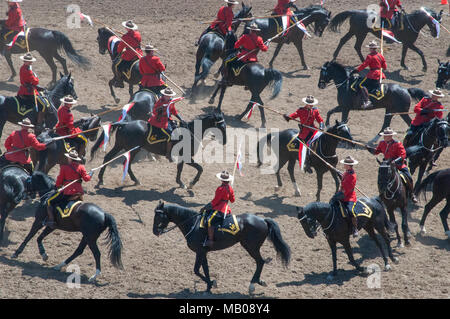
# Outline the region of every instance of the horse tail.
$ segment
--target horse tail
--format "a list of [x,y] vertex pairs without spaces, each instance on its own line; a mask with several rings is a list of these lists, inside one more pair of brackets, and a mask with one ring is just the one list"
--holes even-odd
[[123,246],[119,234],[116,222],[113,216],[105,212],[105,226],[108,227],[108,231],[107,235],[106,240],[109,246],[109,255],[111,263],[114,267],[119,269],[123,269],[121,258],[121,254]]
[[450,57],[450,45],[447,50],[446,55],[448,57]]
[[268,226],[269,231],[268,238],[274,245],[276,252],[281,255],[281,258],[284,266],[286,267],[289,265],[291,256],[291,252],[290,248],[287,243],[283,240],[280,229],[278,225],[274,220],[270,218],[266,218],[265,221]]
[[433,183],[435,178],[440,172],[441,171],[438,171],[431,174],[424,179],[418,187],[416,193],[417,197],[418,196],[423,192],[424,196],[425,201],[426,199],[426,190],[428,186],[428,185]]
[[423,97],[428,96],[428,93],[423,90],[419,88],[407,88],[408,92],[412,98],[417,99],[415,100],[420,101]]
[[[260,139],[257,143],[257,167],[260,167],[263,163],[262,153],[261,155],[260,153],[260,147],[264,147],[264,144],[267,143],[267,147],[271,147],[271,143],[272,133],[269,133],[264,137]],[[262,146],[259,145],[263,144],[262,145]]]
[[273,89],[271,98],[269,99],[273,99],[277,97],[281,90],[282,85],[282,81],[283,81],[281,72],[277,70],[273,69],[266,69],[265,72],[265,78],[266,80]]
[[57,45],[59,50],[63,49],[64,51],[70,59],[72,61],[79,66],[86,70],[89,69],[89,68],[91,64],[89,60],[85,57],[79,54],[73,47],[71,42],[67,36],[61,32],[59,31],[52,31],[54,37],[57,43]]
[[347,10],[349,11],[345,11],[338,14],[330,21],[330,23],[329,27],[332,32],[337,32],[341,31],[339,29],[341,25],[345,22],[345,20],[357,13],[359,12],[355,10]]

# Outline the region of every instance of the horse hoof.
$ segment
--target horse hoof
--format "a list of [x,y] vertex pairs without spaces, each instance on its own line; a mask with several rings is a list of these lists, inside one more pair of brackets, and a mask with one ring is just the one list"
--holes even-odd
[[304,65],[303,68],[303,70],[309,70],[309,67],[306,65]]
[[61,271],[66,264],[63,262],[62,263],[58,265],[53,267],[53,269],[57,271]]
[[14,76],[10,76],[6,81],[7,82],[13,82],[14,80]]
[[450,238],[450,230],[445,232],[449,240]]
[[399,242],[396,247],[399,248],[404,248],[405,246],[404,247],[403,243]]
[[386,264],[385,267],[385,271],[390,271],[392,269],[390,265],[388,264]]
[[255,286],[252,282],[249,286],[249,295],[253,295],[255,291]]
[[97,269],[95,274],[89,278],[88,282],[91,283],[95,282],[97,277],[100,275],[101,275],[101,271]]
[[214,104],[214,100],[211,99],[207,102],[210,104]]
[[281,188],[281,186],[275,186],[274,189],[275,192],[278,192]]
[[258,282],[259,285],[263,287],[267,287],[267,283],[261,280]]
[[295,193],[295,197],[301,197],[301,196],[300,192],[296,191]]
[[48,259],[48,255],[45,253],[44,252],[41,256],[43,260],[43,261],[47,261]]
[[396,257],[395,257],[392,259],[395,264],[399,264],[399,259]]
[[407,247],[411,247],[411,243],[409,242],[405,242],[405,246]]
[[425,67],[423,67],[422,70],[423,72],[427,72],[427,68]]
[[18,253],[14,253],[11,257],[13,259],[17,259],[18,257]]
[[272,260],[272,258],[268,257],[270,258],[265,259],[264,262],[265,264],[269,264]]
[[120,101],[120,99],[119,98],[115,98],[114,100],[117,105]]
[[409,69],[406,65],[402,65],[403,69],[405,70],[409,70]]
[[217,288],[217,282],[218,281],[214,280],[212,282],[212,288]]
[[141,185],[140,181],[135,181],[134,184],[134,186],[138,186]]

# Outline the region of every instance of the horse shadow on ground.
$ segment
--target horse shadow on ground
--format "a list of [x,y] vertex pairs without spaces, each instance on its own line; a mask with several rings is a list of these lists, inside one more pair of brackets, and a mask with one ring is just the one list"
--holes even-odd
[[254,200],[250,200],[253,193],[249,192],[239,199],[252,201],[256,205],[266,207],[270,209],[270,212],[254,213],[257,215],[262,215],[267,218],[275,218],[279,216],[283,216],[286,215],[292,217],[297,217],[297,209],[296,211],[297,206],[289,204],[284,204],[282,200],[286,198],[285,196],[281,197],[277,194],[273,194],[269,196]]
[[23,205],[17,207],[13,210],[10,213],[8,217],[16,221],[24,221],[28,218],[36,216],[35,215],[36,210],[40,204],[40,200],[36,200],[32,202],[27,200],[23,204]]
[[450,239],[444,239],[428,236],[422,236],[420,233],[415,236],[415,240],[423,245],[432,247],[448,251],[449,253],[450,249]]
[[[385,70],[383,71],[385,74],[387,79],[402,83],[404,83],[410,85],[416,85],[422,82],[422,81],[414,79],[407,79],[400,74],[400,69],[390,72]],[[417,77],[423,77],[424,75],[425,74],[416,76]]]
[[282,72],[280,71],[283,77],[291,79],[294,78],[311,78],[311,75],[307,74],[295,74],[295,73],[303,71],[303,69],[297,69],[299,70],[295,70],[288,72]]
[[[4,255],[0,255],[0,263],[11,267],[15,267],[22,268],[22,276],[27,277],[38,277],[45,280],[49,279],[58,281],[65,284],[68,278],[73,272],[63,272],[55,270],[51,267],[47,267],[34,261],[24,262],[17,259],[11,259]],[[86,275],[82,274],[80,276],[80,284],[89,284],[88,279],[89,279]]]
[[129,292],[126,297],[144,299],[163,298],[188,299],[247,299],[251,298],[256,299],[272,299],[273,297],[266,296],[262,293],[260,294],[256,294],[252,296],[240,293],[241,292],[235,292],[215,294],[216,293],[208,293],[205,291],[193,291],[189,289],[184,289],[180,291],[167,294],[162,294],[158,293],[154,294],[141,294]]
[[122,186],[114,189],[110,189],[103,187],[97,190],[96,194],[102,195],[106,197],[115,198],[122,198],[123,203],[130,207],[136,204],[141,201],[151,202],[152,201],[157,201],[161,200],[172,204],[176,204],[185,207],[190,208],[199,207],[199,205],[194,203],[190,203],[185,201],[183,196],[175,193],[175,191],[179,187],[174,187],[164,192],[160,192],[153,190],[127,189],[126,188],[132,186]]
[[1,82],[0,80],[0,90],[4,90],[5,91],[17,93],[18,89],[19,91],[19,86],[16,85],[16,84],[5,82]]
[[333,285],[342,286],[353,278],[358,276],[359,272],[354,269],[350,270],[338,269],[337,274],[333,280],[328,280],[327,278],[330,272],[325,272],[319,273],[313,272],[304,274],[304,279],[300,281],[283,282],[276,284],[276,287],[281,288],[289,286],[295,286],[300,287],[304,285],[309,285],[314,286],[326,284],[327,285]]

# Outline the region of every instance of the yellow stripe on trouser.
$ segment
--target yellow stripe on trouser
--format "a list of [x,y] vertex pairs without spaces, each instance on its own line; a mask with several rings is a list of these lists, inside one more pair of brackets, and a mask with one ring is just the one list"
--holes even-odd
[[50,206],[51,206],[51,201],[55,199],[56,197],[60,195],[60,192],[56,192],[54,195],[47,200],[47,205]]
[[208,227],[211,227],[211,222],[212,220],[216,215],[219,211],[217,210],[215,211],[214,212],[208,220]]

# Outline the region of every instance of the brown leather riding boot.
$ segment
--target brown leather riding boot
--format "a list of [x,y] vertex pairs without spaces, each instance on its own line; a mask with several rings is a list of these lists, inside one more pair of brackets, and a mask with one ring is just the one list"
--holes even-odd
[[357,218],[354,216],[352,216],[352,222],[353,230],[352,228],[353,237],[355,238],[359,236],[357,225]]
[[407,191],[409,192],[411,201],[415,204],[419,203],[418,202],[418,199],[416,197],[414,193],[414,188],[413,181],[411,179],[407,178],[406,177],[407,181]]
[[363,87],[361,87],[361,107],[362,109],[366,109],[372,107],[372,102],[370,101],[369,94],[367,88]]
[[212,248],[213,248],[214,244],[214,227],[208,227],[208,239],[205,244],[207,247]]

